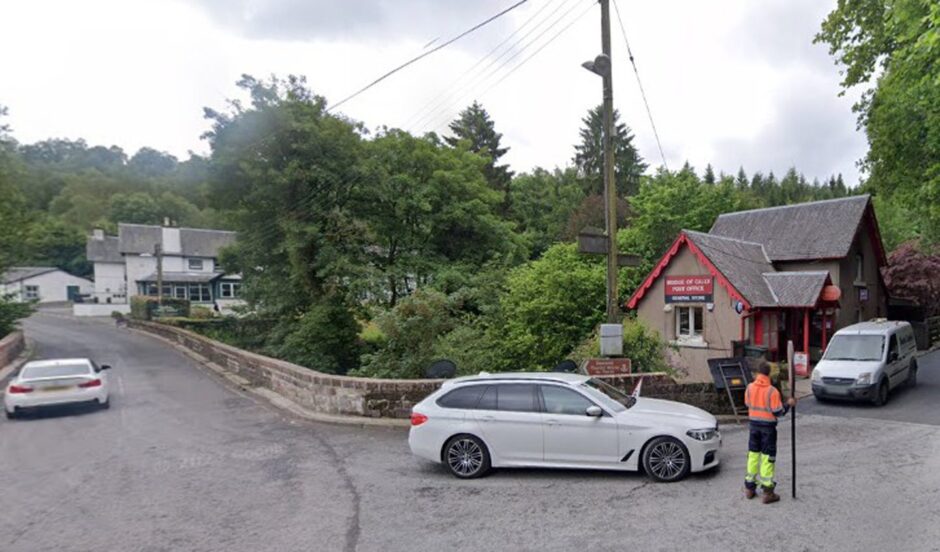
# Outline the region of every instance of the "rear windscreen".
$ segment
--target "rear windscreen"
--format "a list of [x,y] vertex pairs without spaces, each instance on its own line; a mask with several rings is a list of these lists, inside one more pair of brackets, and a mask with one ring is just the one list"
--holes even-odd
[[78,364],[68,364],[45,366],[30,366],[24,367],[21,376],[26,379],[32,379],[88,375],[91,371],[89,365],[84,363]]

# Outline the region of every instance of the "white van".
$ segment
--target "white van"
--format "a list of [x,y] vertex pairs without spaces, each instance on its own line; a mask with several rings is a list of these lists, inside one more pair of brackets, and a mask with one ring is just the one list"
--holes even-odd
[[877,319],[849,326],[836,332],[829,343],[821,360],[814,369],[812,376],[812,391],[817,400],[838,399],[869,400],[879,407],[887,402],[890,391],[904,385],[915,386],[917,377],[916,343],[911,325],[906,322]]

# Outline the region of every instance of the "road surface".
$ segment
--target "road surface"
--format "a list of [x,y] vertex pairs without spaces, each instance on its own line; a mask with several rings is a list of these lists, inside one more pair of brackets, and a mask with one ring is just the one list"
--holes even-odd
[[[676,484],[655,484],[638,474],[528,470],[501,471],[478,481],[456,481],[439,467],[409,456],[405,430],[326,425],[300,421],[232,388],[162,342],[103,323],[39,313],[24,323],[27,335],[37,343],[42,357],[87,355],[114,366],[115,395],[108,411],[66,411],[25,420],[0,421],[0,543],[3,551],[237,551],[644,550],[940,550],[940,427],[855,417],[809,416],[800,417],[800,498],[769,506],[741,498],[746,435],[740,428],[724,427],[723,468]],[[782,491],[789,491],[789,423],[781,427],[779,477]]]

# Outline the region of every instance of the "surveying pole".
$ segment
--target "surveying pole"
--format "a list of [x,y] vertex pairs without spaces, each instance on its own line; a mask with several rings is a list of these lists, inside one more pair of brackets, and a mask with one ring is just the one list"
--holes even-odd
[[[792,498],[796,499],[796,407],[794,404],[790,413],[791,421],[791,494]],[[788,379],[789,377],[790,398],[795,398],[795,372],[793,363],[794,357],[794,345],[792,340],[788,340],[787,345]]]

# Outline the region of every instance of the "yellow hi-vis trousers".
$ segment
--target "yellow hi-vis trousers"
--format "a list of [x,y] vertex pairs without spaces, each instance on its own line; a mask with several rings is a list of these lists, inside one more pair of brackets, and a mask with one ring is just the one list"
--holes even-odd
[[775,470],[775,458],[759,452],[749,451],[747,459],[747,473],[745,479],[746,485],[750,488],[755,488],[758,484],[765,488],[773,489],[776,484],[774,480]]

